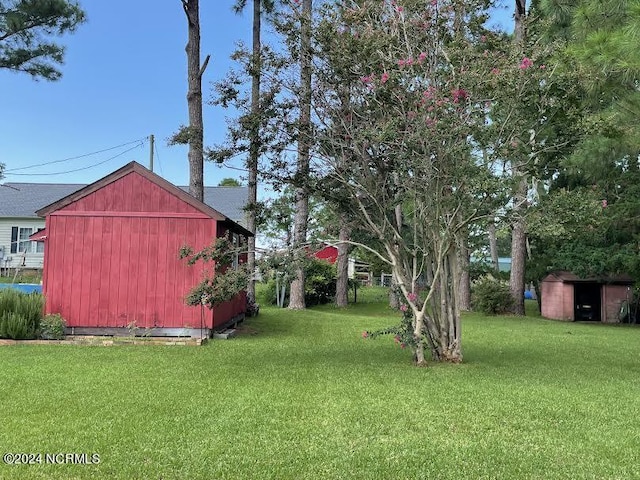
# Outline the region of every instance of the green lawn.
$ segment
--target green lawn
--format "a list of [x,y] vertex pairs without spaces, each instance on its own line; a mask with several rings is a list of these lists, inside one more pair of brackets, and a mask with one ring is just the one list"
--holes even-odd
[[[522,318],[466,316],[463,323],[464,365],[439,365],[419,370],[411,365],[410,353],[394,345],[392,338],[363,339],[360,333],[394,323],[394,314],[381,303],[365,303],[340,311],[327,306],[300,313],[263,307],[260,317],[247,321],[244,334],[230,341],[214,341],[205,347],[131,347],[26,346],[0,347],[0,452],[99,453],[99,465],[51,465],[7,466],[0,463],[0,478],[216,479],[220,478],[377,479],[640,478],[640,328],[553,322],[533,317]],[[364,300],[385,296],[364,291]]]

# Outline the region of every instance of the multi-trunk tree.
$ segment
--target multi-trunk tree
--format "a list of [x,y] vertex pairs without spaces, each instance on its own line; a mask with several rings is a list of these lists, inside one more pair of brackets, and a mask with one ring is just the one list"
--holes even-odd
[[484,27],[487,2],[437,1],[427,3],[409,0],[402,2],[357,1],[341,2],[324,9],[318,31],[318,85],[315,101],[321,123],[318,134],[320,157],[314,170],[322,172],[326,191],[339,193],[334,200],[379,241],[374,253],[388,264],[396,279],[408,321],[400,327],[408,345],[412,347],[417,365],[425,365],[429,356],[437,361],[462,361],[459,301],[460,275],[459,250],[468,226],[488,213],[489,193],[495,189],[497,180],[478,153],[478,145],[474,140],[485,127],[489,99],[486,94],[492,64],[482,44],[490,34]]

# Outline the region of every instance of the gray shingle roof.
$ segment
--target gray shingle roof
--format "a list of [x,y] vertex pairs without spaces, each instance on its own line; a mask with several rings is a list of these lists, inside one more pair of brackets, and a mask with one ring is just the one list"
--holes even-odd
[[26,183],[8,182],[0,187],[0,217],[29,217],[38,218],[35,211],[68,195],[84,187],[84,184],[62,184],[40,183]]
[[[37,218],[36,211],[86,186],[85,184],[20,183],[16,182],[8,182],[0,186],[0,217],[28,217]],[[245,213],[243,209],[247,202],[248,187],[205,187],[204,196],[205,203],[239,224],[246,226]],[[180,186],[182,190],[188,191],[188,187]]]

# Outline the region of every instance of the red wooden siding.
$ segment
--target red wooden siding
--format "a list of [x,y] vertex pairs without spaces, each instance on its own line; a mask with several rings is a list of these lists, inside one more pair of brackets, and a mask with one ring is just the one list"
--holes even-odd
[[334,264],[337,260],[338,255],[338,251],[337,247],[328,245],[324,247],[312,255],[317,258],[328,262]]
[[[202,316],[200,307],[188,307],[183,300],[188,292],[201,278],[203,265],[187,266],[184,260],[179,259],[179,248],[186,244],[197,250],[211,243],[219,234],[217,221],[142,175],[133,172],[59,209],[49,212],[46,218],[47,240],[43,283],[47,313],[60,313],[71,327],[127,327],[133,323],[140,328],[200,328]],[[245,292],[211,312],[205,309],[204,317],[206,329],[222,324],[245,310]]]

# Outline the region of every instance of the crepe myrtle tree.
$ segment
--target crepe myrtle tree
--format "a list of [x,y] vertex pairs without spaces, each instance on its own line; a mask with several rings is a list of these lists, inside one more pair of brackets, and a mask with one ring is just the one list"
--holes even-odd
[[449,0],[419,1],[363,1],[339,1],[323,10],[317,32],[318,73],[315,103],[321,124],[318,129],[319,156],[314,169],[323,175],[320,188],[360,222],[360,226],[377,239],[379,248],[361,245],[387,263],[396,280],[411,332],[403,343],[412,348],[416,365],[426,365],[429,354],[434,361],[462,362],[460,313],[458,307],[460,269],[458,249],[467,226],[491,212],[491,192],[498,190],[499,180],[485,164],[474,139],[485,127],[488,102],[486,84],[492,61],[481,44],[490,33],[484,27],[489,2]]

